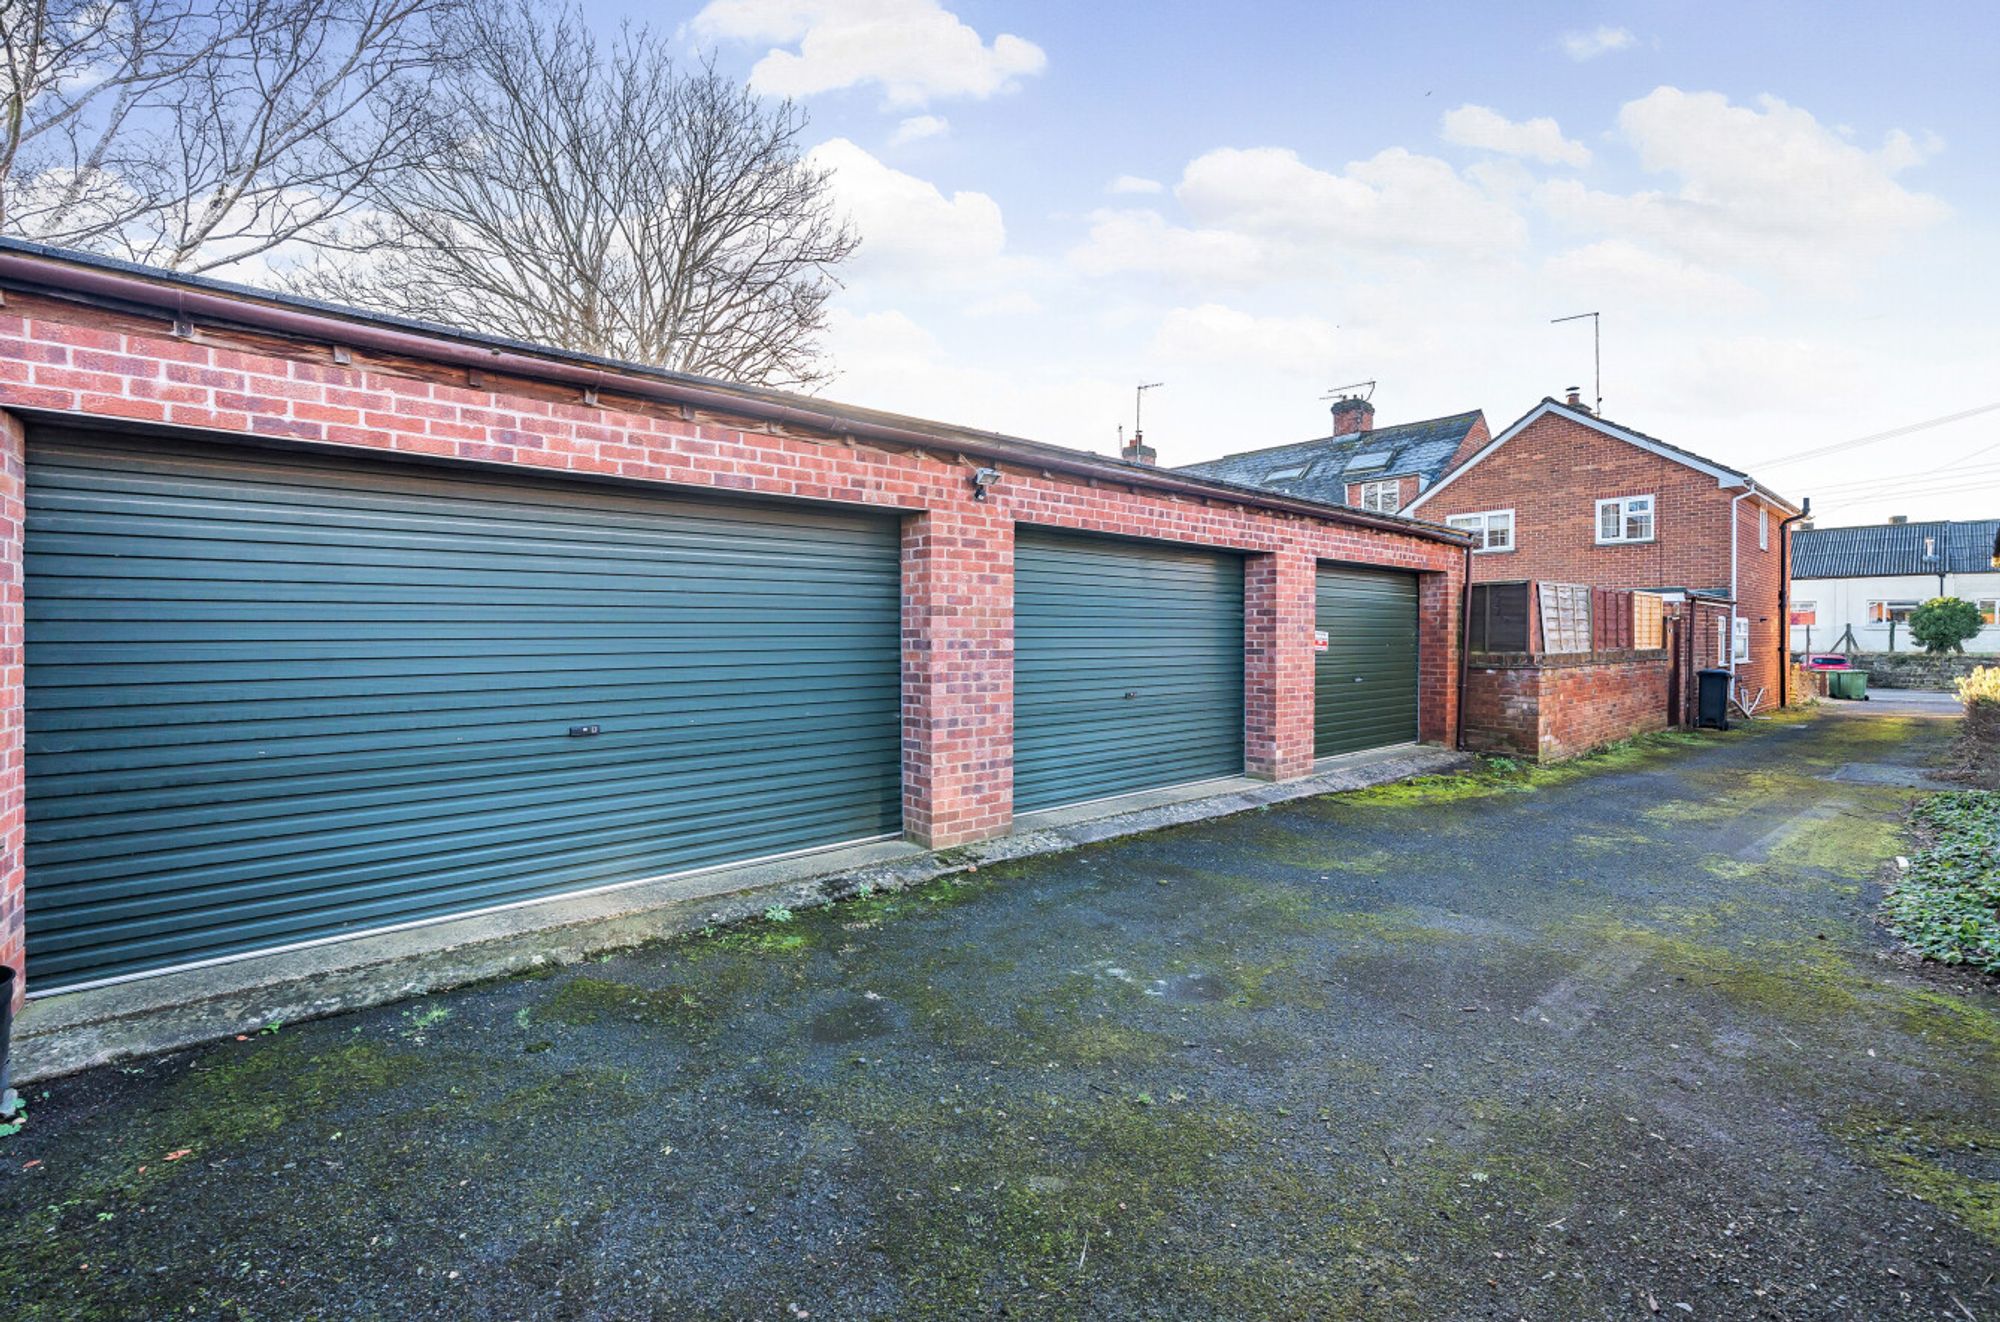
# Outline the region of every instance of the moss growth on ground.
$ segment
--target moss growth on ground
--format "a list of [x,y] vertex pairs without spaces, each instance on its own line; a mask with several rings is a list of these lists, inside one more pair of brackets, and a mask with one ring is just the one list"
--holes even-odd
[[1938,1206],[1986,1241],[2000,1247],[2000,1178],[1969,1172],[2000,1170],[2000,1130],[1949,1120],[1920,1121],[1863,1115],[1837,1131],[1860,1148],[1863,1157],[1909,1195]]
[[557,1022],[577,1028],[607,1020],[617,1020],[650,1026],[706,1030],[712,1028],[716,1011],[693,987],[676,985],[651,988],[580,975],[560,984],[547,999],[530,1013],[534,1022]]

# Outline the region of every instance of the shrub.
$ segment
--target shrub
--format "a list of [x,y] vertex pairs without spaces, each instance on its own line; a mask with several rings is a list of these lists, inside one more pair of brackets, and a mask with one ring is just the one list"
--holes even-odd
[[1957,680],[1957,692],[1962,701],[1969,709],[1980,702],[2000,705],[2000,666],[1982,666]]
[[1974,603],[1955,597],[1937,597],[1924,602],[1910,616],[1908,626],[1911,637],[1933,656],[1964,651],[1963,643],[1978,634],[1983,626],[1983,615]]

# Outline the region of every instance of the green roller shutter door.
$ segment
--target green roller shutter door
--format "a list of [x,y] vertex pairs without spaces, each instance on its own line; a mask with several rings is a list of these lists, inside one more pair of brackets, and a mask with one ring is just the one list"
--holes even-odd
[[1322,757],[1415,741],[1418,737],[1418,582],[1413,574],[1323,567],[1318,571],[1316,627],[1327,635],[1327,649],[1315,655],[1315,756]]
[[27,533],[27,944],[31,984],[42,990],[652,877],[696,867],[895,833],[900,825],[898,528],[892,518],[677,498],[593,485],[333,457],[136,443],[98,434],[46,431],[30,438]]
[[1058,535],[1022,527],[1016,542],[1014,804],[1020,813],[1155,787],[1243,773],[1243,571],[1240,556],[1132,542]]

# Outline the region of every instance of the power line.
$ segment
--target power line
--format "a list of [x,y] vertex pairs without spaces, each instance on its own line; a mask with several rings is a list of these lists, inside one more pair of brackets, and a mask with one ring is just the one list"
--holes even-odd
[[1846,481],[1814,485],[1813,492],[1817,495],[1865,489],[1892,490],[1915,485],[1930,487],[1943,480],[1956,483],[1968,478],[2000,474],[2000,464],[1987,464],[1954,469],[1943,469],[1907,474],[1900,477],[1855,479]]
[[1953,423],[2000,409],[2000,402],[1994,402],[1952,414],[1825,446],[1819,447],[1771,460],[1760,460],[1757,465],[1761,470],[1783,466]]

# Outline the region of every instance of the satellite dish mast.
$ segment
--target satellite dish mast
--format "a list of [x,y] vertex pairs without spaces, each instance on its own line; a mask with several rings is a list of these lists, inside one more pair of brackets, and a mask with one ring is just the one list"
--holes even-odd
[[1594,392],[1595,398],[1595,407],[1593,411],[1598,415],[1602,415],[1600,313],[1595,311],[1552,319],[1550,324],[1557,324],[1589,318],[1593,323]]

